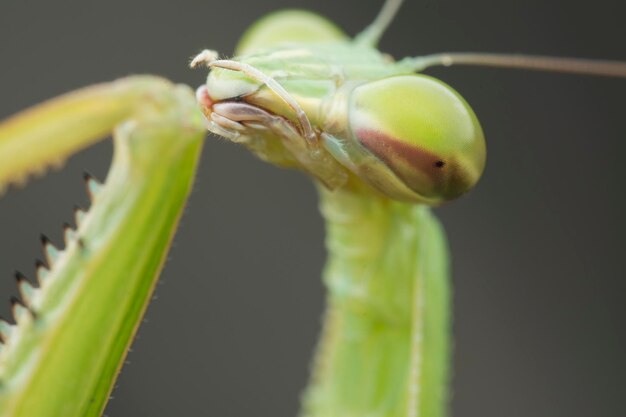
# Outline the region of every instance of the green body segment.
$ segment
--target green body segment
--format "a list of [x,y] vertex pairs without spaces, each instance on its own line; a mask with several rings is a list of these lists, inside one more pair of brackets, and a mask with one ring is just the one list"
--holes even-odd
[[321,188],[321,209],[327,225],[326,245],[329,255],[324,275],[324,282],[329,291],[328,309],[322,341],[319,346],[311,383],[306,393],[304,415],[313,417],[334,417],[367,416],[394,417],[417,416],[440,417],[446,415],[450,333],[448,260],[445,239],[439,224],[427,207],[398,202],[364,193],[349,191],[329,191]]
[[[36,290],[29,306],[35,315],[25,312],[0,355],[0,417],[95,417],[101,415],[118,372],[152,293],[192,183],[203,137],[202,115],[196,109],[193,94],[187,87],[177,87],[154,77],[135,77],[81,91],[29,111],[22,118],[21,129],[15,129],[15,122],[0,126],[0,138],[8,125],[17,148],[20,141],[36,137],[54,144],[58,139],[56,126],[78,124],[77,116],[92,121],[116,121],[108,126],[95,122],[100,134],[112,130],[120,120],[127,121],[116,130],[114,159],[106,183],[94,194],[92,207],[83,217],[77,230],[67,243],[66,248],[50,258],[50,272],[40,274],[41,288]],[[71,142],[93,140],[93,130],[65,131],[63,138]],[[94,111],[74,113],[62,111],[69,97],[76,107]],[[122,109],[133,109],[125,112],[115,105],[116,97],[123,100]],[[45,122],[35,125],[27,123],[29,119]],[[92,182],[89,189],[94,192],[99,188]]]

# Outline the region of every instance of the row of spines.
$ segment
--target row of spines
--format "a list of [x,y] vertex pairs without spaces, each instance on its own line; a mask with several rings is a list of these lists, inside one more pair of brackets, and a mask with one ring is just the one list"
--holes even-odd
[[[38,316],[37,307],[35,300],[45,288],[46,282],[49,278],[51,271],[58,262],[63,252],[52,243],[48,237],[42,234],[40,238],[44,255],[45,262],[39,259],[35,260],[36,279],[34,283],[19,271],[15,271],[14,275],[17,282],[19,297],[14,296],[10,298],[13,323],[0,316],[0,351],[17,330],[19,325],[27,320],[36,320]],[[63,224],[65,249],[71,242],[80,241],[77,231],[83,222],[87,212],[81,208],[75,205],[74,212],[75,229],[68,223]],[[101,183],[85,172],[84,177],[89,198],[92,204],[101,187]]]

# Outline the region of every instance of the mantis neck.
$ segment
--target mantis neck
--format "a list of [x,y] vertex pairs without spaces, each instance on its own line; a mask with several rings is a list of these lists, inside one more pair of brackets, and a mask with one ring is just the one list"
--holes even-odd
[[310,417],[357,417],[366,416],[397,417],[444,417],[446,408],[449,353],[449,289],[447,265],[447,251],[444,234],[428,207],[398,202],[360,190],[329,191],[320,186],[322,213],[326,221],[327,233],[326,244],[329,256],[324,275],[324,282],[328,289],[328,309],[321,341],[315,361],[312,380],[305,397],[305,416]]

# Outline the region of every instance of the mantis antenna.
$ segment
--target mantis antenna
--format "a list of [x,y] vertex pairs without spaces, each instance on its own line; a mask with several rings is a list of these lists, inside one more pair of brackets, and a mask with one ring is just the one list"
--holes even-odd
[[[399,63],[405,65],[414,71],[420,72],[429,67],[436,66],[467,65],[524,69],[555,72],[617,77],[626,78],[626,62],[569,58],[561,58],[520,54],[474,53],[440,53],[418,57],[403,58]],[[355,36],[354,42],[361,45],[376,46],[383,34],[394,18],[404,0],[387,0],[375,20],[360,33]]]
[[626,78],[626,62],[606,60],[598,60],[571,58],[562,58],[532,55],[516,54],[481,53],[458,53],[441,53],[417,57],[411,57],[401,60],[398,64],[405,65],[412,70],[419,72],[429,67],[436,66],[467,65],[513,68],[568,73],[620,77]]
[[387,0],[374,21],[361,32],[355,36],[354,41],[357,44],[361,45],[376,46],[387,28],[393,20],[404,0]]

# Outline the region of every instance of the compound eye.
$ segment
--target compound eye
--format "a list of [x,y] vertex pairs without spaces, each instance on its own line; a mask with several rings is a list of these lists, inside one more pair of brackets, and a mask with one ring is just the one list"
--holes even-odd
[[[461,96],[449,86],[433,78],[422,75],[401,75],[387,78],[363,84],[354,90],[351,97],[349,116],[350,128],[357,142],[399,180],[415,194],[413,198],[436,204],[459,196],[473,187],[483,172],[485,161],[485,144],[482,130],[473,111]],[[376,186],[384,192],[384,182],[375,179]]]

